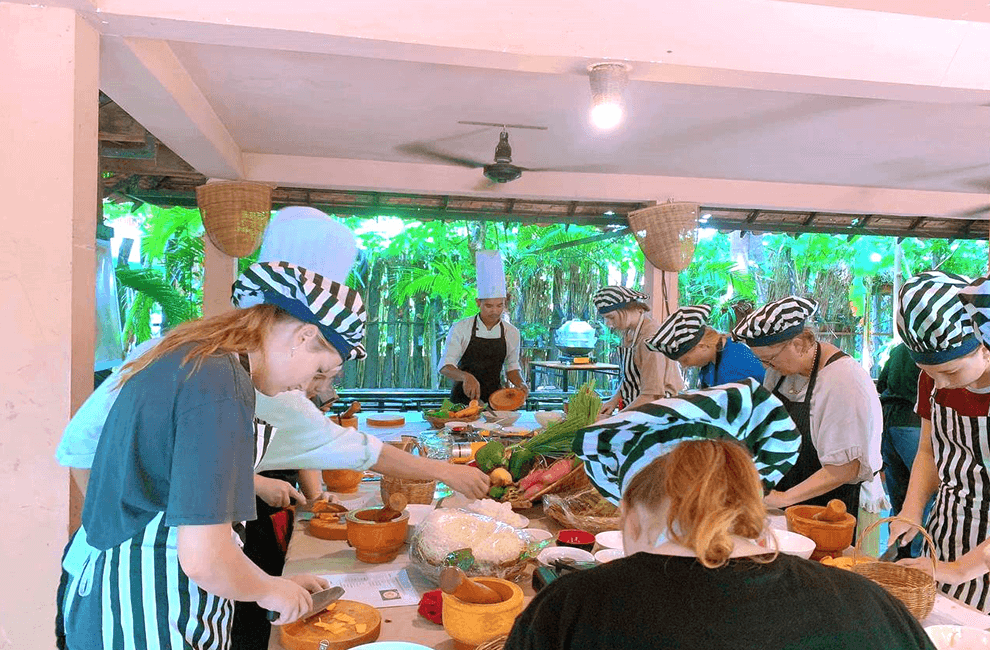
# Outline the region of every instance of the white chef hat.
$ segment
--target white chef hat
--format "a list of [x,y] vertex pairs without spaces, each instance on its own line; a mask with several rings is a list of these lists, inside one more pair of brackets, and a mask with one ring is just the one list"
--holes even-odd
[[477,296],[480,300],[506,297],[507,293],[503,260],[499,251],[491,250],[481,250],[476,253],[477,285]]
[[258,258],[259,263],[287,262],[316,273],[328,280],[344,284],[356,259],[357,251],[355,237],[348,227],[317,209],[305,206],[288,206],[276,212],[266,229]]

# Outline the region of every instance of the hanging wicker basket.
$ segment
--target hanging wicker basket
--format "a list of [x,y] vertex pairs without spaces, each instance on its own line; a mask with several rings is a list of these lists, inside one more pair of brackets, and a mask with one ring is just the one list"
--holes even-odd
[[[928,617],[933,609],[937,590],[934,578],[926,572],[919,569],[888,562],[868,562],[854,565],[851,570],[875,582],[903,603],[912,615],[920,621]],[[898,517],[888,517],[876,521],[863,531],[855,547],[854,559],[862,553],[861,548],[863,541],[871,531],[883,523],[897,521],[908,521]],[[936,567],[935,558],[937,549],[932,539],[924,528],[913,523],[909,522],[920,531],[929,547],[933,575]]]
[[196,188],[197,202],[207,235],[216,247],[230,257],[246,257],[258,249],[271,215],[271,205],[272,187],[263,184],[237,181],[209,182]]
[[678,202],[670,202],[633,211],[628,216],[629,224],[645,256],[653,266],[663,271],[676,272],[683,270],[691,263],[697,239],[697,229],[699,208],[697,204]]

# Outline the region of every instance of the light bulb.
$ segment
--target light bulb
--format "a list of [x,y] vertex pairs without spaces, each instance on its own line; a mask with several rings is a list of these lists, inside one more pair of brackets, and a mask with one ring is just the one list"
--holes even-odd
[[605,130],[615,128],[622,120],[624,112],[621,103],[615,102],[596,104],[591,111],[591,118],[592,122],[597,128]]

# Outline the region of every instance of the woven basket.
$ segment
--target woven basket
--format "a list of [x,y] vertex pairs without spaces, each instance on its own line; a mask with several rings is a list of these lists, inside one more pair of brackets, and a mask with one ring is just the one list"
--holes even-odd
[[429,504],[433,502],[436,485],[436,480],[404,479],[383,476],[380,485],[380,492],[383,503],[387,503],[391,494],[400,493],[405,495],[409,504]]
[[207,183],[196,187],[197,202],[206,232],[213,244],[229,257],[247,257],[258,249],[271,216],[271,203],[272,187],[263,184],[237,181]]
[[[926,618],[933,610],[937,589],[934,578],[922,570],[888,562],[869,562],[855,565],[849,569],[875,582],[903,603],[914,617],[920,621]],[[878,520],[866,528],[860,536],[855,548],[854,558],[860,553],[863,540],[875,528],[881,524],[894,521],[909,521],[898,517],[889,517]],[[936,550],[935,544],[924,528],[910,521],[912,526],[919,529],[930,548],[930,558],[932,562],[932,573],[934,574],[936,566],[935,558]]]
[[448,422],[465,422],[463,423],[473,422],[477,420],[481,417],[479,413],[469,416],[459,417],[441,418],[430,416],[423,412],[423,418],[435,429],[442,429]]
[[697,204],[668,202],[634,211],[628,214],[629,224],[646,258],[657,268],[664,271],[679,272],[691,264],[697,239],[697,228],[699,207]]
[[621,526],[618,508],[602,496],[592,484],[585,487],[570,491],[552,494],[544,496],[544,513],[563,527],[584,530],[593,534],[610,530],[618,530]]

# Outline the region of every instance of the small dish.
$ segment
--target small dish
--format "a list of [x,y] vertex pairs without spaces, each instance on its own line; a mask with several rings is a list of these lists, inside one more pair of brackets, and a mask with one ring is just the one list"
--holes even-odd
[[539,553],[537,560],[544,565],[549,566],[556,560],[560,560],[569,559],[578,562],[594,562],[595,558],[590,552],[575,548],[565,547],[548,547]]
[[501,410],[497,411],[484,411],[483,416],[488,422],[495,423],[505,426],[512,425],[520,416],[522,414],[516,411]]
[[932,642],[938,650],[965,650],[986,648],[990,642],[990,631],[986,631],[979,628],[954,625],[932,625],[924,628]]
[[538,411],[533,414],[535,419],[540,426],[545,428],[550,424],[563,420],[564,416],[563,411]]
[[625,557],[624,551],[620,549],[615,549],[607,548],[598,551],[594,555],[595,560],[603,564],[619,558]]
[[[816,548],[816,543],[811,539],[803,535],[789,531],[783,530],[771,529],[768,536],[773,535],[776,539],[776,548],[782,553],[797,556],[809,560]],[[768,549],[773,549],[775,542],[767,538],[764,544]]]
[[524,437],[528,436],[533,432],[529,429],[524,427],[508,426],[502,426],[499,432],[499,435],[510,437]]
[[522,531],[529,534],[535,542],[539,542],[553,538],[553,534],[548,531],[542,529],[532,528],[526,528]]
[[595,541],[604,548],[617,549],[624,549],[622,531],[615,530],[613,531],[607,531],[600,533],[595,536]]
[[590,533],[582,530],[574,529],[566,529],[560,531],[557,536],[557,547],[569,547],[578,548],[590,552],[594,546],[595,542],[595,537]]

